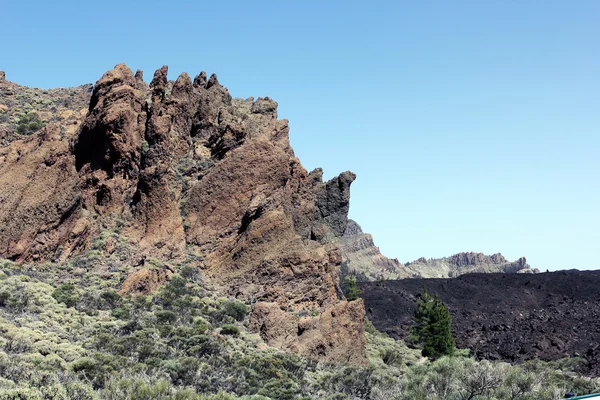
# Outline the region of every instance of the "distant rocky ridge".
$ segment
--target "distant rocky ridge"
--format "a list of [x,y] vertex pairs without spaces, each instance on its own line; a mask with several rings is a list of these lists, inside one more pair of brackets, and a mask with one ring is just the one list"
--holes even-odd
[[488,256],[482,253],[468,252],[459,253],[449,257],[438,259],[429,259],[421,258],[415,261],[403,264],[398,259],[391,259],[381,254],[379,248],[375,246],[371,235],[363,232],[360,226],[355,221],[349,220],[346,230],[343,236],[337,239],[342,250],[343,266],[342,274],[352,274],[360,281],[372,281],[414,278],[443,278],[454,277],[468,273],[492,273],[496,272],[509,273],[534,273],[540,271],[530,268],[524,257],[510,263],[499,253]]
[[[324,183],[321,169],[306,172],[290,146],[288,120],[277,120],[277,103],[269,98],[234,99],[213,74],[200,73],[193,79],[184,72],[174,82],[167,79],[167,66],[157,69],[149,86],[139,70],[135,74],[122,63],[106,73],[94,84],[71,89],[35,90],[0,79],[0,107],[4,120],[4,139],[0,144],[0,257],[19,263],[60,263],[91,250],[95,239],[105,232],[117,235],[135,250],[122,255],[120,262],[132,268],[121,289],[122,293],[148,292],[169,278],[170,274],[143,271],[145,259],[180,260],[198,269],[222,295],[235,297],[253,305],[250,326],[270,345],[327,361],[341,361],[357,364],[366,363],[363,301],[344,302],[339,285],[341,252],[335,241],[346,229],[350,187],[356,176],[348,171]],[[14,132],[23,114],[33,112],[43,121],[43,128],[24,136]],[[107,242],[93,252],[109,255],[115,248]]]
[[450,278],[469,273],[536,273],[540,270],[531,268],[527,262],[524,256],[513,262],[506,260],[502,254],[498,253],[488,256],[482,253],[470,252],[463,252],[452,256],[439,259],[429,259],[421,258],[417,260],[406,264],[407,268],[419,273],[420,277],[425,278]]
[[352,220],[348,220],[347,228],[343,236],[338,239],[342,252],[342,271],[343,275],[348,274],[354,275],[358,281],[372,281],[398,279],[414,277],[418,277],[419,275],[401,263],[396,259],[391,259],[381,254],[379,248],[375,246],[372,235],[363,232],[359,224]]

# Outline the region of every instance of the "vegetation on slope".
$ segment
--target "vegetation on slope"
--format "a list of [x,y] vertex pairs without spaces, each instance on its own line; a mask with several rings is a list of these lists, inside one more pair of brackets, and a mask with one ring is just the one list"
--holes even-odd
[[[478,362],[466,357],[441,358],[434,362],[421,357],[419,352],[378,332],[367,322],[369,366],[328,365],[266,346],[258,335],[247,332],[248,306],[236,300],[217,297],[195,269],[183,264],[173,266],[177,273],[153,295],[132,297],[119,295],[116,290],[129,268],[114,262],[111,275],[101,266],[108,261],[93,250],[64,264],[20,265],[7,261],[0,262],[0,399],[355,399],[531,399],[555,399],[568,389],[583,393],[598,389],[599,382],[565,373],[566,365],[533,363],[512,367],[504,363]],[[128,247],[117,247],[116,257]]]

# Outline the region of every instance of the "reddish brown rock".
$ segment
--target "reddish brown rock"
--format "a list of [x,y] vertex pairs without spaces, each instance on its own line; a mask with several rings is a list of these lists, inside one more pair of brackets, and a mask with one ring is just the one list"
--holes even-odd
[[[263,337],[280,347],[333,360],[360,362],[365,360],[364,348],[356,349],[350,357],[349,349],[364,346],[362,327],[364,313],[361,302],[345,303],[339,287],[340,251],[334,240],[346,230],[350,186],[356,175],[346,172],[328,182],[323,182],[320,169],[308,174],[290,148],[288,120],[277,120],[277,103],[268,98],[233,99],[214,74],[208,79],[203,72],[193,80],[183,72],[175,82],[168,80],[167,66],[157,70],[150,85],[144,84],[141,70],[135,74],[122,63],[103,75],[94,87],[88,111],[79,128],[68,127],[69,135],[37,135],[2,150],[0,157],[10,161],[0,166],[0,255],[17,260],[42,261],[59,257],[63,259],[89,246],[88,238],[105,229],[118,229],[138,254],[163,259],[183,257],[187,252],[199,259],[206,278],[216,284],[220,292],[251,302],[266,302],[277,305],[289,319],[297,313],[322,314],[322,318],[303,320],[307,333],[281,342],[274,333]],[[167,273],[142,269],[123,282],[122,293],[144,293],[157,288],[167,277]],[[262,326],[265,313],[255,312],[252,317],[252,326]],[[115,243],[103,247],[108,254],[115,251]]]
[[0,256],[16,261],[57,259],[63,261],[74,249],[82,248],[87,241],[90,228],[85,222],[80,221],[82,200],[80,190],[80,180],[75,169],[74,159],[69,150],[68,142],[61,137],[59,125],[47,125],[40,134],[25,139],[12,142],[8,147],[0,148]]
[[129,275],[122,284],[118,293],[123,296],[128,295],[134,296],[150,294],[155,291],[168,280],[170,280],[173,273],[172,269],[168,265],[158,269],[153,269],[143,268]]
[[145,100],[145,92],[136,89],[136,80],[131,70],[123,64],[119,64],[114,69],[107,72],[95,85],[89,108],[89,112],[82,125],[81,130],[74,144],[75,165],[85,183],[84,188],[87,209],[95,209],[99,214],[115,217],[123,213],[127,203],[136,187],[139,174],[146,121]]
[[318,358],[327,362],[341,361],[354,364],[367,364],[366,357],[366,342],[364,332],[364,306],[361,300],[350,302],[340,302],[334,306],[326,309],[318,316],[314,317],[308,316],[299,317],[283,310],[275,303],[257,303],[254,308],[251,328],[260,333],[263,338],[270,345],[297,353]]

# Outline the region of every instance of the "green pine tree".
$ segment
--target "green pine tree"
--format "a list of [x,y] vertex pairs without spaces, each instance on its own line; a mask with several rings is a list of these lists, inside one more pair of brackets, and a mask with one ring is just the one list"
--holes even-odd
[[438,296],[431,296],[425,289],[422,297],[418,300],[417,309],[413,318],[417,325],[412,330],[412,336],[418,343],[422,345],[422,352],[423,356],[435,359],[439,358],[445,355],[453,356],[455,349],[455,344],[451,329],[451,323],[452,319],[448,309]]
[[356,278],[354,275],[350,275],[347,279],[346,292],[346,297],[348,301],[352,301],[358,299],[362,293],[359,287],[358,286]]

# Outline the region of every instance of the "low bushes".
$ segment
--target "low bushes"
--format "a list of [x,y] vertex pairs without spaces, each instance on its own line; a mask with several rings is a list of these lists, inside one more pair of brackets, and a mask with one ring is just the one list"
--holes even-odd
[[[273,399],[294,400],[325,399],[331,400],[484,399],[544,400],[571,390],[580,393],[600,391],[599,382],[559,371],[580,368],[581,360],[548,363],[538,362],[515,366],[484,361],[478,362],[466,357],[442,357],[433,362],[420,356],[420,352],[380,333],[367,321],[365,325],[369,366],[324,365],[315,360],[266,347],[256,335],[248,334],[243,327],[250,308],[240,301],[217,297],[206,290],[197,269],[184,269],[154,294],[122,298],[115,290],[118,282],[107,288],[105,280],[95,277],[93,268],[85,269],[76,263],[105,262],[95,253],[83,254],[69,265],[55,265],[35,270],[0,261],[0,267],[4,272],[0,281],[0,399],[160,399],[189,400]],[[77,284],[55,284],[59,275],[76,270],[85,270]]]
[[37,131],[43,127],[44,123],[41,121],[36,113],[31,112],[21,116],[17,124],[17,133],[24,135],[29,135]]

